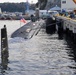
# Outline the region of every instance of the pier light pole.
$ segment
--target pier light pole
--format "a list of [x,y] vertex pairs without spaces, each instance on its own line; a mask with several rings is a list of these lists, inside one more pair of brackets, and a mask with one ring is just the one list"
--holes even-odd
[[41,4],[40,0],[38,0],[38,8],[40,9]]
[[40,4],[40,0],[38,0],[38,8],[36,8],[36,14],[35,12],[36,16],[36,20],[40,19],[39,18],[39,14]]

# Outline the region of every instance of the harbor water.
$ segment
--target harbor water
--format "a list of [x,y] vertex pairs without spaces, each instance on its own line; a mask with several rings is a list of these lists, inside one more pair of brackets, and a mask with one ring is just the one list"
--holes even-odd
[[[76,75],[76,59],[75,61],[76,55],[75,50],[76,50],[75,46],[72,42],[72,41],[68,39],[69,38],[65,36],[61,38],[60,39],[57,33],[51,34],[47,34],[45,28],[42,28],[38,34],[33,36],[31,39],[26,39],[19,37],[17,37],[11,38],[11,34],[16,30],[25,24],[22,23],[21,25],[19,21],[10,21],[6,20],[8,21],[0,21],[0,29],[3,28],[4,24],[6,24],[7,29],[8,41],[9,53],[9,57],[8,59],[9,61],[7,65],[7,70],[2,70],[4,69],[0,68],[0,75]],[[0,51],[0,64],[1,62],[1,49]],[[1,43],[0,45],[0,50],[1,48]],[[0,33],[1,34],[1,30]],[[1,35],[0,36],[1,38]]]

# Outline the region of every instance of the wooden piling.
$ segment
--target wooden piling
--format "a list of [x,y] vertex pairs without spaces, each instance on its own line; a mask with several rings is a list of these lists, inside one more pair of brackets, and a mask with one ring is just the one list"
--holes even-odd
[[9,55],[8,50],[8,46],[7,33],[6,25],[3,26],[5,27],[1,29],[1,64],[4,69],[7,69],[8,59]]

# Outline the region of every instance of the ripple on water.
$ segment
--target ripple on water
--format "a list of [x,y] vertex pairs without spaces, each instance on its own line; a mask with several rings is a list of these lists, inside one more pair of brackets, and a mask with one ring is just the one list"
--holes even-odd
[[[75,62],[74,57],[72,57],[75,55],[73,54],[74,50],[73,52],[72,47],[68,46],[68,44],[66,40],[64,39],[61,40],[61,38],[59,41],[58,36],[56,33],[51,35],[50,34],[46,34],[43,29],[39,32],[39,34],[28,40],[26,40],[22,38],[20,39],[21,38],[17,38],[9,39],[9,49],[10,55],[9,59],[10,63],[8,63],[8,67],[10,67],[10,70],[7,70],[5,75],[18,75],[16,74],[21,75],[71,75],[76,74],[74,73],[76,68],[75,67]],[[74,55],[72,56],[69,55]]]

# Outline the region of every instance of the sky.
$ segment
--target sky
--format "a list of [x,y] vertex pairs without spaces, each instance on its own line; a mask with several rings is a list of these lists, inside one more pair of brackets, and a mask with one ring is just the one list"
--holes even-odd
[[[0,0],[0,3],[8,2],[12,2],[17,3],[18,1],[18,3],[22,2],[26,2],[27,0]],[[37,0],[28,0],[28,2],[31,3],[37,3],[39,1]]]

